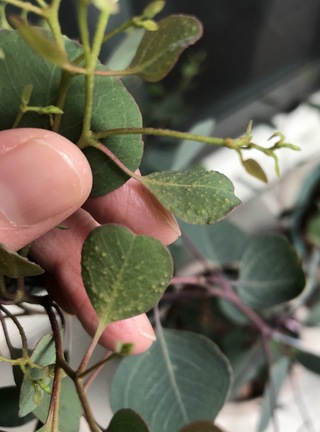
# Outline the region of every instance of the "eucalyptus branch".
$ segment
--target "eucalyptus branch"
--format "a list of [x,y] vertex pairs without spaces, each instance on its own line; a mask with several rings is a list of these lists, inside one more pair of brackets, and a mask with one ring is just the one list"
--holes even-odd
[[84,415],[89,427],[91,432],[101,432],[101,430],[98,426],[96,422],[89,403],[87,398],[85,394],[85,390],[83,384],[82,379],[78,378],[74,382],[80,401],[83,409]]
[[64,357],[64,353],[60,330],[55,314],[52,309],[52,304],[49,298],[46,298],[43,304],[48,314],[51,325],[53,331],[56,349],[56,372],[58,372],[58,376],[56,382],[56,389],[55,393],[54,392],[54,387],[52,393],[51,403],[56,405],[58,403],[53,398],[54,394],[57,396],[60,392],[61,378],[61,373],[62,369],[66,372],[73,381],[75,385],[79,399],[81,403],[85,416],[91,431],[96,432],[101,431],[97,427],[88,401],[86,397],[84,388],[82,383],[82,379],[78,377],[77,373],[74,371],[66,361]]
[[[189,277],[175,277],[171,280],[171,284],[196,285],[205,289],[209,295],[222,298],[230,302],[235,306],[252,322],[255,327],[259,330],[263,337],[270,338],[272,335],[273,331],[256,312],[243,303],[239,296],[232,290],[228,289],[229,290],[214,287],[210,284],[207,283],[204,277],[191,276]],[[172,293],[166,293],[164,296],[165,299],[172,297]],[[217,284],[221,282],[221,280],[217,280]],[[180,292],[179,295],[175,295],[175,297],[181,296]]]
[[97,148],[109,157],[120,169],[130,177],[134,178],[139,181],[141,176],[140,176],[136,174],[124,165],[114,153],[107,147],[100,143],[96,145],[96,149]]
[[59,432],[59,411],[60,399],[61,387],[63,375],[63,371],[57,362],[55,366],[53,383],[49,409],[46,423],[50,425],[50,431],[55,432]]
[[19,0],[5,0],[6,4],[9,4],[17,7],[27,12],[31,12],[45,18],[47,17],[46,11],[45,11],[41,8],[36,6],[31,3],[25,1]]
[[102,43],[105,43],[115,36],[127,30],[132,27],[133,27],[134,24],[133,19],[129,19],[129,20],[122,24],[118,27],[105,35],[102,41]]
[[100,11],[95,34],[90,48],[88,29],[87,26],[87,3],[83,0],[81,0],[79,8],[79,23],[84,51],[84,56],[86,63],[86,68],[87,72],[86,77],[86,99],[82,132],[80,142],[86,142],[88,137],[90,134],[92,112],[93,110],[93,98],[95,71],[105,31],[110,15],[108,8]]
[[212,137],[206,137],[202,135],[194,134],[172,130],[166,129],[162,129],[147,127],[145,128],[121,128],[111,129],[106,131],[94,133],[94,137],[98,140],[107,138],[111,136],[120,135],[144,135],[155,136],[170,137],[178,139],[183,139],[221,146],[225,146],[228,140],[222,138]]
[[84,371],[80,376],[82,378],[87,375],[91,374],[86,381],[84,385],[85,391],[87,391],[91,384],[96,378],[99,373],[105,364],[109,361],[117,357],[117,353],[110,353],[110,351],[107,351],[107,352],[100,361]]
[[6,3],[1,3],[0,1],[0,28],[8,30],[11,30],[12,28],[9,23],[6,17],[6,10],[5,12],[6,7]]
[[85,0],[80,0],[78,4],[78,23],[80,34],[80,39],[82,44],[84,55],[84,57],[87,63],[89,62],[90,52],[90,39],[89,32],[87,24],[88,2]]
[[85,369],[93,353],[93,352],[97,345],[104,329],[106,327],[99,325],[98,326],[94,336],[91,340],[90,344],[85,354],[84,355],[82,360],[78,368],[76,373],[78,378],[84,375],[85,375]]
[[104,33],[108,22],[109,16],[109,12],[103,9],[100,13],[97,25],[96,32],[94,36],[91,48],[89,57],[86,55],[86,66],[87,70],[86,83],[86,103],[83,124],[82,138],[85,139],[90,131],[93,106],[94,77],[94,73],[98,59],[101,48]]
[[[49,296],[45,296],[42,303],[48,314],[54,337],[56,350],[56,370],[59,374],[56,384],[57,391],[56,394],[59,394],[60,379],[61,369],[63,369],[74,382],[84,413],[85,417],[92,432],[100,432],[100,430],[97,426],[89,403],[87,399],[83,385],[82,380],[79,376],[78,371],[74,371],[66,361],[64,356],[64,352],[59,325],[53,307],[57,309],[57,305],[50,300]],[[97,333],[97,339],[95,343],[93,337],[90,347],[96,345],[101,334],[101,331],[99,336]],[[90,352],[87,356],[88,361],[90,357]],[[58,402],[52,400],[53,405]]]
[[162,129],[147,127],[143,128],[117,128],[95,133],[93,135],[95,139],[100,140],[116,135],[135,135],[139,134],[153,136],[171,137],[172,138],[200,142],[205,144],[223,147],[238,151],[255,149],[260,151],[266,155],[275,158],[274,151],[282,147],[290,148],[293,150],[299,150],[299,147],[286,143],[281,139],[275,144],[268,148],[266,148],[251,142],[251,135],[245,135],[241,137],[233,139],[234,138],[209,137],[197,134],[167,129]]
[[[56,314],[53,309],[59,310],[58,306],[54,303],[52,301],[49,296],[45,296],[42,300],[41,304],[45,309],[47,313],[53,333],[55,343],[56,353],[56,361],[61,368],[73,379],[75,375],[74,370],[70,366],[65,359],[64,354],[63,342],[62,341],[60,327],[57,320]],[[59,315],[62,312],[58,311]]]
[[29,359],[27,338],[23,328],[20,323],[17,319],[14,314],[13,314],[6,308],[2,305],[0,303],[0,310],[3,312],[10,318],[17,328],[19,332],[21,338],[22,348],[22,357],[25,359]]
[[59,11],[61,0],[52,0],[49,7],[47,5],[47,15],[46,19],[53,34],[56,41],[62,50],[64,51],[64,45],[63,36],[61,31],[61,27],[59,21]]
[[[3,315],[2,311],[0,311],[0,320],[3,332],[7,346],[9,350],[11,357],[12,355],[13,349],[14,349],[12,344],[10,338],[7,325]],[[3,361],[2,358],[1,360]]]
[[48,6],[48,4],[43,0],[36,0],[36,3],[43,9],[47,8]]
[[[64,109],[65,104],[67,97],[68,92],[73,76],[74,75],[65,70],[62,70],[61,75],[59,88],[58,95],[56,103],[57,108],[59,108],[62,112]],[[59,113],[54,115],[54,119],[52,129],[54,132],[58,132],[60,127],[62,117],[63,113]]]

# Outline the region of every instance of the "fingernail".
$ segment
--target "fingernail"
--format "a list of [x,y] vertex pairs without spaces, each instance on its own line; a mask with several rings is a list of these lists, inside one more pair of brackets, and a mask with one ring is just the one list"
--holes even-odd
[[156,336],[152,326],[149,321],[150,320],[144,320],[143,323],[143,328],[142,326],[140,317],[133,317],[133,322],[134,322],[137,329],[140,334],[147,339],[148,339],[154,342],[156,341]]
[[77,171],[71,158],[58,147],[41,139],[34,138],[19,145],[15,146],[0,156],[0,210],[13,226],[30,226],[63,213],[75,206],[85,199],[87,193],[83,186],[81,175]]
[[181,235],[181,231],[179,225],[176,220],[174,216],[171,213],[170,215],[167,219],[167,223],[168,225],[176,235],[178,237],[182,236]]

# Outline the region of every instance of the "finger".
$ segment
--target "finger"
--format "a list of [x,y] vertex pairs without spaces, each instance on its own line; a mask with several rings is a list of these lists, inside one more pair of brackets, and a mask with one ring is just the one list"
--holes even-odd
[[114,191],[102,197],[96,198],[89,198],[84,206],[100,224],[115,223],[125,225],[137,234],[144,234],[149,235],[161,241],[165,244],[169,244],[175,241],[181,233],[178,225],[173,215],[162,206],[143,184],[134,179],[131,179],[121,187]]
[[75,145],[65,138],[53,132],[39,129],[20,128],[0,132],[0,241],[13,249],[17,250],[57,225],[82,205],[89,195],[92,184],[92,177],[89,165],[84,155]]
[[[70,312],[75,313],[89,334],[93,335],[98,325],[97,315],[86,293],[81,277],[81,251],[83,243],[90,231],[99,225],[85,210],[81,209],[62,223],[70,229],[65,231],[57,230],[52,230],[33,243],[32,254],[36,261],[52,275],[57,284],[50,287],[50,294]],[[149,348],[155,338],[153,328],[144,314],[136,317],[110,324],[101,337],[100,342],[109,349],[114,350],[117,342],[134,344],[134,353],[140,353]]]

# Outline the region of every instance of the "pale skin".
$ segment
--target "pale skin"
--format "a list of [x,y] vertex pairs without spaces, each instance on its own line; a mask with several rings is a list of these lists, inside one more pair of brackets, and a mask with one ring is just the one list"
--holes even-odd
[[[80,257],[82,245],[89,232],[99,224],[116,223],[126,226],[137,234],[151,235],[167,245],[176,240],[180,233],[179,228],[173,216],[154,200],[150,193],[138,182],[132,179],[119,189],[103,197],[97,198],[89,198],[92,182],[92,175],[87,160],[79,149],[64,137],[49,131],[28,128],[0,131],[0,241],[16,251],[25,245],[32,242],[32,256],[48,273],[48,291],[66,312],[76,314],[85,329],[92,335],[97,327],[97,318],[84,289],[80,275]],[[112,350],[118,341],[133,343],[135,354],[148,350],[155,339],[154,332],[146,316],[143,314],[126,320],[113,323],[105,330],[100,340],[101,344]],[[69,230],[60,230],[55,227],[60,224],[67,226]]]

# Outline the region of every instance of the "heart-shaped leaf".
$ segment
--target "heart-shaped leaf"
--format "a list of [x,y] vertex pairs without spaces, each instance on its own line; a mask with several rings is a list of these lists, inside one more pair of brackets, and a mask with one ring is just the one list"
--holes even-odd
[[152,432],[173,432],[194,421],[206,419],[213,421],[225,402],[229,390],[231,373],[229,364],[215,344],[207,338],[198,334],[173,330],[164,330],[157,333],[157,340],[148,352],[138,356],[129,357],[122,360],[117,370],[111,385],[110,397],[112,409],[116,411],[123,408],[132,408],[143,417],[149,426]]
[[251,240],[248,246],[245,250],[240,265],[240,278],[239,293],[241,297],[246,304],[253,308],[263,308],[270,307],[291,300],[300,294],[305,285],[304,273],[300,263],[294,251],[283,236],[269,235],[263,235]]
[[222,174],[212,171],[202,171],[192,170],[185,172],[156,172],[141,178],[141,180],[156,197],[164,207],[181,219],[188,223],[201,224],[210,224],[216,222],[225,216],[234,208],[240,204],[240,200],[234,195],[234,188],[232,182]]
[[172,276],[172,262],[170,254],[160,241],[145,235],[135,235],[125,227],[111,224],[94,229],[87,238],[83,246],[81,263],[82,267],[82,278],[90,300],[100,319],[100,324],[106,325],[111,322],[131,317],[150,310],[159,300],[170,281]]
[[0,242],[0,273],[7,276],[11,278],[17,278],[27,276],[33,276],[41,274],[45,271],[37,264],[20,255],[16,252],[10,249],[6,246]]
[[199,21],[192,16],[180,15],[175,16],[173,15],[162,20],[158,24],[158,31],[146,32],[142,39],[135,56],[127,69],[132,73],[138,75],[150,82],[155,82],[164,78],[173,67],[182,51],[190,45],[195,43],[202,36],[202,27]]
[[144,421],[137,413],[130,409],[122,409],[115,413],[106,431],[107,432],[151,432]]

